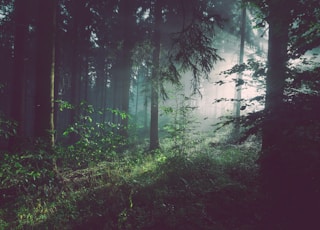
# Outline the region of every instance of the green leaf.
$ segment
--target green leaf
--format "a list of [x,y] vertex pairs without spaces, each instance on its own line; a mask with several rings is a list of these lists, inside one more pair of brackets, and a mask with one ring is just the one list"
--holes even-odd
[[23,167],[19,162],[15,162],[14,166],[17,168],[22,168]]

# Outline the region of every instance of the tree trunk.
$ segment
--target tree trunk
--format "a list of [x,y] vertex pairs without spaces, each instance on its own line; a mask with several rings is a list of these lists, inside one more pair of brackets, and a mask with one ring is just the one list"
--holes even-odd
[[39,14],[37,31],[38,39],[37,68],[36,77],[35,100],[35,127],[34,129],[36,137],[41,138],[47,142],[52,146],[54,145],[54,82],[55,50],[55,17],[56,1],[52,0],[43,1],[39,0],[38,4],[39,6]]
[[[235,104],[235,124],[233,136],[233,137],[236,142],[239,138],[240,132],[240,118],[241,112],[242,84],[242,72],[238,73],[238,78],[236,83]],[[241,20],[241,24],[240,37],[241,35],[240,42],[240,48],[239,61],[239,65],[242,65],[244,61],[244,49],[245,45],[246,23],[246,8],[245,3],[243,3],[242,10]]]
[[158,128],[158,116],[159,110],[158,112],[159,102],[159,76],[160,54],[160,26],[162,15],[161,16],[162,11],[161,7],[160,0],[156,0],[155,9],[154,15],[155,19],[154,25],[153,46],[154,47],[152,60],[153,64],[152,70],[151,89],[151,108],[150,131],[150,150],[154,150],[160,147],[159,143]]
[[89,103],[88,93],[89,79],[89,59],[86,55],[86,57],[84,57],[84,82],[82,90],[83,88],[83,100]]
[[[84,44],[83,42],[86,38],[86,34],[83,33],[84,28],[83,27],[83,22],[85,19],[86,14],[85,13],[85,3],[82,1],[78,1],[72,0],[72,6],[73,26],[71,31],[72,41],[72,51],[71,74],[71,103],[74,107],[70,112],[70,123],[71,125],[76,123],[79,115],[79,107],[81,99],[81,79],[83,60],[82,56],[83,54],[81,49]],[[79,135],[75,133],[71,133],[69,141],[71,143],[75,143],[79,139]]]
[[291,186],[290,181],[295,179],[289,175],[293,172],[289,165],[290,163],[289,156],[284,147],[286,143],[283,124],[286,119],[282,114],[285,82],[286,76],[286,69],[288,58],[287,52],[290,17],[290,8],[287,6],[288,2],[284,0],[269,0],[269,15],[268,19],[269,27],[268,66],[268,70],[266,80],[266,85],[265,118],[262,133],[262,154],[260,158],[261,170],[261,180],[266,199],[266,203],[268,207],[267,215],[263,221],[265,224],[264,229],[293,229],[291,225],[296,222],[292,218],[291,214],[289,214],[295,205],[295,201],[291,199],[295,188]]
[[[80,37],[79,29],[80,11],[80,7],[82,7],[81,3],[74,1],[73,2],[72,6],[73,14],[73,20],[72,35],[71,33],[72,39],[72,52],[71,73],[71,104],[76,107],[75,108],[71,110],[70,123],[70,124],[74,124],[76,120],[78,110],[76,109],[80,102],[80,72],[81,74],[80,67],[80,61],[79,54],[80,56],[79,47],[79,35]],[[75,137],[70,138],[74,139]]]
[[[133,16],[135,12],[135,6],[133,2],[129,3],[125,1],[121,1],[120,6],[120,16],[122,19],[120,22],[120,27],[122,35],[123,42],[123,46],[120,52],[118,59],[118,77],[119,79],[118,83],[120,88],[120,104],[119,106],[120,110],[126,113],[129,113],[129,100],[131,80],[131,71],[132,67],[131,52],[136,42],[136,37],[134,36],[135,20]],[[120,122],[121,126],[120,135],[124,137],[128,137],[128,116],[124,117],[125,118],[120,118]]]
[[269,28],[268,61],[268,69],[266,81],[266,98],[265,105],[266,117],[263,129],[263,137],[262,150],[265,151],[278,145],[281,141],[282,131],[281,120],[283,119],[281,116],[281,112],[283,101],[283,97],[286,75],[286,67],[288,59],[287,49],[290,18],[290,10],[287,6],[287,1],[283,0],[271,0],[269,4]]
[[96,51],[95,60],[95,67],[97,76],[95,84],[95,93],[94,98],[95,98],[94,102],[97,109],[101,109],[103,111],[103,115],[101,117],[97,115],[97,121],[100,122],[104,122],[105,118],[106,100],[106,79],[107,75],[105,69],[105,61],[106,63],[105,56],[106,51],[102,46],[102,48],[98,48]]
[[12,90],[12,96],[11,116],[13,120],[17,122],[17,135],[10,138],[9,143],[9,149],[13,151],[13,148],[17,146],[17,137],[21,137],[24,136],[24,119],[25,91],[25,57],[25,53],[26,39],[28,31],[28,25],[26,24],[27,18],[27,14],[25,10],[28,5],[28,1],[24,0],[16,0],[15,3],[15,26],[14,51],[14,66],[13,73]]
[[[122,96],[121,97],[121,110],[126,113],[129,113],[129,98],[131,79],[131,66],[132,68],[131,57],[130,52],[127,52],[132,50],[131,44],[129,44],[125,40],[124,45],[125,54],[123,55],[122,64],[121,79],[120,83]],[[121,126],[120,135],[124,137],[128,137],[128,118],[127,116],[121,119]]]

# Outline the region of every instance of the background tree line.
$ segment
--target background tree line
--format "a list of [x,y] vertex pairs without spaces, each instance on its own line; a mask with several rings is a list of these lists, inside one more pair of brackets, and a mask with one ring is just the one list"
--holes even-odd
[[[170,81],[175,84],[179,83],[182,73],[189,70],[193,72],[194,80],[194,90],[198,90],[200,77],[209,73],[214,64],[219,58],[213,45],[213,37],[214,27],[221,25],[223,18],[211,2],[190,1],[186,3],[171,1],[134,1],[129,3],[122,1],[109,1],[101,3],[93,1],[56,1],[49,4],[35,1],[4,1],[3,16],[1,26],[4,30],[2,42],[3,56],[6,60],[2,63],[4,72],[3,77],[3,111],[17,123],[17,137],[59,138],[60,134],[68,125],[76,122],[80,102],[85,101],[101,112],[95,114],[96,121],[108,121],[122,125],[120,135],[128,136],[128,117],[122,118],[106,108],[122,111],[129,114],[130,98],[133,86],[138,82],[144,81],[145,103],[150,105],[150,123],[146,129],[150,128],[150,150],[158,147],[158,98],[161,93],[166,94],[162,85],[163,81]],[[58,106],[67,101],[73,107],[68,111],[58,112]],[[133,60],[133,54],[142,60],[138,62]],[[9,145],[15,147],[15,136]]]

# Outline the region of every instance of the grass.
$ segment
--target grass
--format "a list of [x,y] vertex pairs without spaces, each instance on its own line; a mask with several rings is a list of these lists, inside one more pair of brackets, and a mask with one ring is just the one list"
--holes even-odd
[[43,193],[39,195],[22,193],[14,199],[0,206],[0,229],[129,229],[181,229],[185,230],[192,229],[257,229],[261,212],[258,205],[259,197],[257,177],[258,173],[258,168],[255,162],[257,158],[257,152],[247,148],[229,145],[220,145],[213,148],[203,144],[196,152],[177,153],[169,146],[151,154],[142,151],[128,153],[114,161],[110,162],[105,161],[98,164],[90,164],[87,168],[76,170],[65,170],[61,172],[64,178],[61,184],[46,189],[57,190],[47,195]]

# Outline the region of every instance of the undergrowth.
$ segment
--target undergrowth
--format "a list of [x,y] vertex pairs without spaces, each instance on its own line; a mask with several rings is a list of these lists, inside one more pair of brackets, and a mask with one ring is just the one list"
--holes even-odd
[[[76,170],[66,167],[60,168],[59,179],[39,169],[40,175],[35,174],[37,178],[32,178],[28,164],[24,165],[14,164],[19,159],[11,159],[15,170],[24,167],[22,173],[30,176],[24,178],[34,183],[33,190],[29,189],[30,183],[23,183],[16,178],[18,184],[22,183],[26,190],[19,189],[13,197],[1,197],[0,216],[0,229],[126,229],[223,229],[257,229],[257,225],[261,216],[261,211],[258,205],[259,197],[257,178],[258,170],[256,163],[257,153],[247,148],[230,145],[223,145],[212,147],[204,145],[195,152],[176,153],[169,145],[151,154],[136,147],[135,152],[128,151],[112,161],[105,161],[88,165],[88,167]],[[43,181],[42,185],[38,183],[41,177]]]

